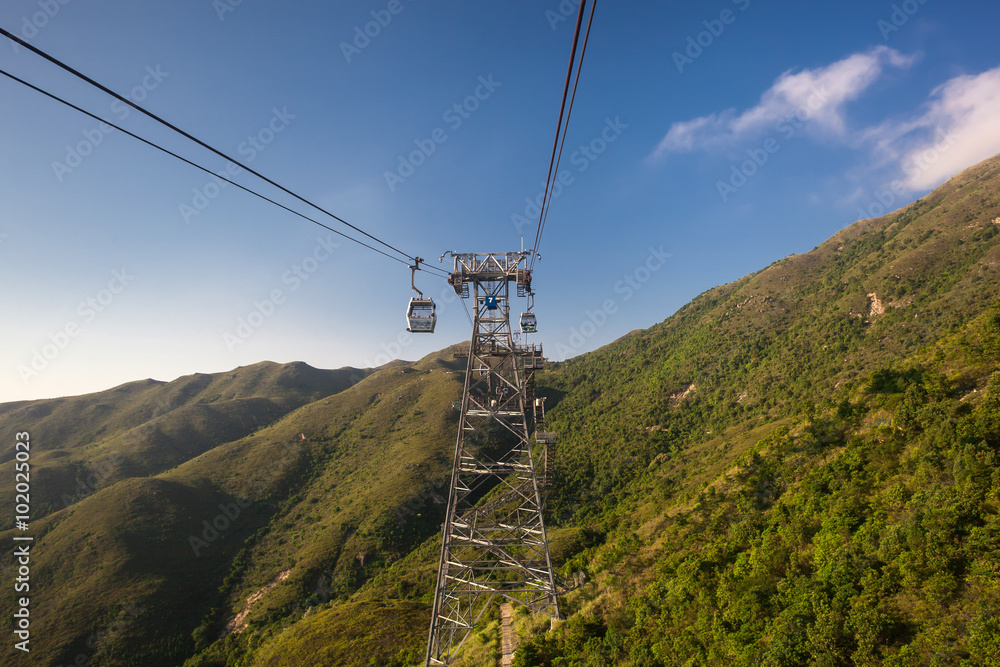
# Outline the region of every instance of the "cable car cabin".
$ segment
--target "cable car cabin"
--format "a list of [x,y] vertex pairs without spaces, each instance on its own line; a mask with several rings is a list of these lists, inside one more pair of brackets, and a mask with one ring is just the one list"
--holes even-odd
[[534,313],[529,312],[527,313],[522,313],[520,320],[520,331],[523,333],[537,333],[537,321]]
[[435,305],[432,299],[425,299],[411,298],[408,307],[406,314],[407,325],[407,331],[413,333],[433,333],[436,325],[436,310]]

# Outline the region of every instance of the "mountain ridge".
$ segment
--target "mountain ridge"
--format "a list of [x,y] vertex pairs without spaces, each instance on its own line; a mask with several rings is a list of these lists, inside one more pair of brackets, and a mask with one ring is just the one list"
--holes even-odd
[[[631,664],[894,664],[990,664],[1000,613],[1000,475],[994,471],[1000,458],[1000,223],[1000,156],[966,170],[925,197],[893,213],[851,225],[807,253],[789,256],[727,285],[710,288],[661,322],[549,368],[537,378],[549,426],[561,434],[547,512],[554,561],[563,580],[578,582],[563,600],[566,622],[515,616],[522,643],[515,665]],[[453,358],[466,341],[411,362],[396,361],[377,369],[324,371],[301,364],[259,365],[159,384],[142,381],[79,398],[0,405],[0,429],[37,429],[40,515],[31,517],[39,552],[32,579],[60,590],[39,592],[33,627],[54,641],[37,656],[60,665],[83,653],[94,664],[188,665],[415,664],[423,654],[457,419],[451,405],[461,394],[465,360]],[[458,665],[490,664],[499,649],[496,620],[476,630]],[[140,454],[101,473],[100,463],[134,443]],[[241,613],[242,631],[226,628]]]

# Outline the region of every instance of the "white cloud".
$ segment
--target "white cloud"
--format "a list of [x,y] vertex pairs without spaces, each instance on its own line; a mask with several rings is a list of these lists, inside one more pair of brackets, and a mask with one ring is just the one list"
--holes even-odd
[[924,113],[912,120],[887,122],[866,132],[864,139],[873,144],[877,157],[884,162],[897,162],[902,175],[902,185],[912,191],[931,189],[962,170],[1000,152],[1000,123],[997,118],[997,111],[1000,107],[1000,66],[977,75],[962,75],[948,81],[932,91]]
[[824,67],[782,74],[762,95],[758,104],[741,112],[731,109],[673,124],[650,157],[655,160],[666,154],[729,148],[791,120],[796,127],[805,127],[813,134],[827,137],[866,152],[865,178],[870,178],[874,171],[896,173],[893,188],[912,191],[929,190],[966,168],[1000,153],[1000,121],[996,120],[1000,104],[1000,66],[979,74],[958,76],[935,88],[922,108],[903,118],[889,120],[872,128],[851,131],[846,124],[845,105],[859,97],[880,78],[887,67],[908,68],[916,59],[885,46],[880,46],[863,53],[857,53]]
[[908,67],[915,60],[885,46],[879,46],[865,53],[855,54],[825,67],[793,73],[789,71],[782,74],[762,96],[757,105],[738,114],[734,108],[686,121],[673,124],[651,157],[658,158],[669,152],[686,152],[698,149],[729,146],[768,127],[797,116],[815,130],[838,137],[845,134],[844,108],[846,103],[857,98],[880,77],[886,65],[902,68]]

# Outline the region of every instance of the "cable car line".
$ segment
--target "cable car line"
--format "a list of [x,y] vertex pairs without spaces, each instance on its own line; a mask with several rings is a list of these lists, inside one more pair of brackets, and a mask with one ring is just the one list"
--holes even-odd
[[435,266],[426,264],[425,260],[421,259],[420,261],[426,265],[422,268],[418,268],[418,270],[425,271],[432,271],[438,274],[443,277],[450,277],[451,274],[447,271],[439,268]]
[[[436,322],[436,311],[433,299],[424,297],[415,284],[416,270],[430,270],[440,277],[449,277],[449,273],[433,266],[421,267],[422,259],[409,254],[354,225],[212,146],[56,58],[0,27],[0,34],[69,73],[233,164],[243,169],[276,188],[352,229],[375,242],[413,262],[409,263],[320,222],[251,189],[216,173],[159,145],[104,119],[1,69],[1,74],[115,129],[203,171],[338,235],[408,266],[412,271],[411,286],[419,296],[410,300],[406,315],[408,331],[433,333]],[[550,161],[533,249],[524,254],[531,254],[528,274],[539,256],[538,251],[551,200],[554,173],[558,171],[596,7],[596,0],[592,0],[590,15],[582,46],[580,39],[586,0],[582,0],[579,9]],[[529,300],[528,312],[521,315],[521,333],[536,333],[537,325],[530,303],[532,295],[529,282],[528,292]],[[575,57],[579,46],[580,52],[579,60]],[[573,76],[574,63],[576,67],[575,80]],[[574,84],[570,95],[570,81]],[[466,316],[471,318],[466,307]]]
[[147,116],[221,157],[236,165],[304,203],[316,209],[382,245],[404,256],[409,260],[414,261],[414,257],[370,234],[258,172],[167,121],[140,106],[128,98],[121,95],[15,35],[0,27],[0,33],[36,54]]
[[[543,193],[542,211],[548,198],[552,180],[552,174],[559,146],[560,132],[562,126],[570,84],[572,79],[573,67],[585,10],[585,2],[581,0],[578,14],[572,46],[570,59],[564,87],[558,120],[548,172]],[[542,215],[540,210],[539,219],[539,224],[535,239],[534,250],[537,251],[540,239],[542,224]]]
[[[581,49],[572,91],[566,113],[565,123],[563,125],[562,136],[559,142],[559,148],[553,173],[558,174],[559,166],[565,143],[566,136],[578,86],[583,63],[589,39],[590,32],[596,7],[597,0],[593,0]],[[551,202],[551,191],[544,197],[540,209],[540,220],[534,247],[534,254],[531,264],[532,269],[538,256],[537,252],[548,214]],[[582,11],[583,3],[580,5]],[[572,68],[572,61],[570,67]]]
[[210,175],[233,185],[240,189],[313,223],[338,235],[376,252],[392,260],[408,265],[406,261],[387,253],[380,249],[345,234],[340,231],[297,211],[213,171],[113,123],[74,104],[54,94],[44,90],[0,68],[0,74],[100,122],[104,123],[115,129]]
[[464,309],[465,314],[466,314],[468,319],[471,326],[475,326],[470,312],[466,303],[464,299],[460,299]]

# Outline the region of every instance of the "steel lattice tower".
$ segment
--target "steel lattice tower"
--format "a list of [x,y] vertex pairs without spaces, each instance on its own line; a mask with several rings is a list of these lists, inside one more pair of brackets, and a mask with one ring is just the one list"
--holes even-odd
[[542,481],[536,474],[529,433],[535,369],[542,367],[541,346],[516,345],[510,323],[510,283],[515,283],[518,296],[531,294],[531,272],[526,267],[527,252],[516,253],[453,254],[455,264],[449,282],[460,296],[474,299],[475,311],[448,504],[425,665],[449,665],[496,596],[523,604],[533,611],[559,618],[557,592],[542,515]]

